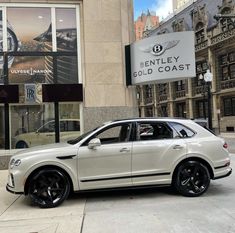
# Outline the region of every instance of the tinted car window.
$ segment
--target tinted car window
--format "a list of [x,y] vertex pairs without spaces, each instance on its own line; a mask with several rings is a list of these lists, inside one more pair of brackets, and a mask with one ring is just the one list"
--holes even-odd
[[101,142],[101,144],[120,143],[121,142],[128,142],[130,137],[131,129],[131,124],[128,123],[125,123],[121,124],[113,125],[102,130],[98,132],[86,141],[86,142],[82,145],[87,146],[89,142],[92,138],[99,138]]
[[137,133],[137,140],[154,140],[159,139],[157,140],[164,139],[168,139],[173,138],[173,131],[166,123],[158,122],[154,122],[144,123],[140,122],[139,124],[138,122]]
[[176,130],[180,137],[186,138],[191,137],[195,134],[192,130],[185,126],[179,123],[171,122],[168,124],[172,126],[170,127],[172,127]]

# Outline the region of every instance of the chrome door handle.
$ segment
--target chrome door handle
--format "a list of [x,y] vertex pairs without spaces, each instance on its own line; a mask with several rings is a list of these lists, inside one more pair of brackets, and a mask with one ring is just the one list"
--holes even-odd
[[130,149],[126,148],[122,148],[121,150],[120,148],[120,152],[130,152]]
[[182,149],[184,147],[180,145],[175,145],[174,144],[173,149],[177,149],[175,150],[179,149]]

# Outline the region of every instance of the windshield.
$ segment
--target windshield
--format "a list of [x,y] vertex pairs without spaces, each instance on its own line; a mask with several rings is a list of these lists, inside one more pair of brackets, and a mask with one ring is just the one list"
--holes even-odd
[[67,141],[67,143],[68,143],[72,145],[73,145],[79,142],[87,136],[94,131],[100,127],[98,127],[94,129],[83,134],[78,137],[78,138]]

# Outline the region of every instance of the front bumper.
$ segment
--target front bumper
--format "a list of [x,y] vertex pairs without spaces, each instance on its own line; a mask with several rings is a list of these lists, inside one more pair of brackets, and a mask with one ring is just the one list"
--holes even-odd
[[6,186],[6,190],[9,192],[16,194],[20,194],[24,193],[24,184],[25,180],[24,176],[20,170],[18,170],[10,169],[9,172],[8,177],[8,181]]
[[7,184],[6,189],[8,192],[15,194],[25,194],[22,192],[16,192],[12,190],[11,191],[12,187]]

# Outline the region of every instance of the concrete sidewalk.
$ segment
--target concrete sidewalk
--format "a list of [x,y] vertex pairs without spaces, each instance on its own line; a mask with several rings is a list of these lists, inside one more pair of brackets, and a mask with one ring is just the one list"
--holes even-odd
[[57,208],[47,209],[41,209],[36,206],[32,206],[30,202],[29,198],[22,195],[17,195],[11,194],[6,191],[5,187],[7,180],[7,171],[0,171],[0,233],[34,233],[38,232],[43,233],[50,233],[54,232],[59,233],[79,233],[82,227],[83,215],[85,204],[85,198],[80,198],[79,195],[74,196],[76,197],[70,198],[61,205],[61,206]]

